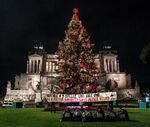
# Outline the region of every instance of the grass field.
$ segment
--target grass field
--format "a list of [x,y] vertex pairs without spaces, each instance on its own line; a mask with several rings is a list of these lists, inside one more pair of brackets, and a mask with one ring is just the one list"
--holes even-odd
[[59,121],[60,119],[61,112],[53,113],[43,111],[43,109],[39,108],[35,108],[13,109],[6,109],[0,108],[0,127],[150,127],[150,109],[127,109],[129,113],[130,121],[126,121],[108,122],[61,122]]

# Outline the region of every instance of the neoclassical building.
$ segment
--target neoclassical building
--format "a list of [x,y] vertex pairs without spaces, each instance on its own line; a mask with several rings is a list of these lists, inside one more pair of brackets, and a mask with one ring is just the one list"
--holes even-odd
[[[58,76],[57,69],[59,69],[57,65],[57,55],[52,54],[48,54],[44,49],[42,45],[38,46],[39,45],[35,45],[33,51],[29,53],[27,62],[26,73],[21,73],[20,75],[16,75],[14,85],[15,85],[14,89],[11,89],[11,83],[12,82],[8,81],[5,99],[5,101],[14,101],[12,100],[21,101],[33,101],[37,102],[44,98],[51,93],[53,87],[56,83],[56,77]],[[131,83],[131,76],[129,73],[128,75],[124,72],[120,72],[119,61],[117,51],[111,49],[111,46],[104,46],[103,49],[96,54],[96,58],[95,62],[100,71],[98,81],[100,84],[101,91],[117,91],[118,99],[125,98],[138,98],[140,95],[140,90],[138,85],[137,84],[135,85]]]

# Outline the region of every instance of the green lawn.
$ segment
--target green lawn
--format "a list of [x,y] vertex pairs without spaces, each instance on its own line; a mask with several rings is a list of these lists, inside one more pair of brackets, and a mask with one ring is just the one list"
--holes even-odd
[[48,112],[44,112],[43,109],[36,108],[30,109],[32,108],[18,109],[6,109],[0,108],[0,127],[150,127],[150,109],[127,109],[129,113],[129,116],[131,121],[126,121],[108,122],[67,122],[60,122],[60,116],[61,112],[53,113]]

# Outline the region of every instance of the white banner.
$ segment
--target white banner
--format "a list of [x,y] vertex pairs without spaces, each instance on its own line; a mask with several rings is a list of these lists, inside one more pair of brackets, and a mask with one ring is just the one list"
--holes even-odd
[[51,94],[51,95],[47,97],[47,101],[50,102],[93,102],[108,101],[113,101],[117,100],[117,93],[115,92],[99,92],[97,93],[78,94]]

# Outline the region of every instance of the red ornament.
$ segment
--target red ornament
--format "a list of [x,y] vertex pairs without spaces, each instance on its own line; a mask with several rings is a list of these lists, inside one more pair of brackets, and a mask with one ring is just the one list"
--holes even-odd
[[87,48],[91,48],[91,44],[89,42],[86,46]]
[[88,92],[92,90],[92,85],[88,84],[87,84],[82,88],[86,89],[84,90]]
[[80,63],[80,68],[83,68],[84,66],[84,64],[82,63]]

